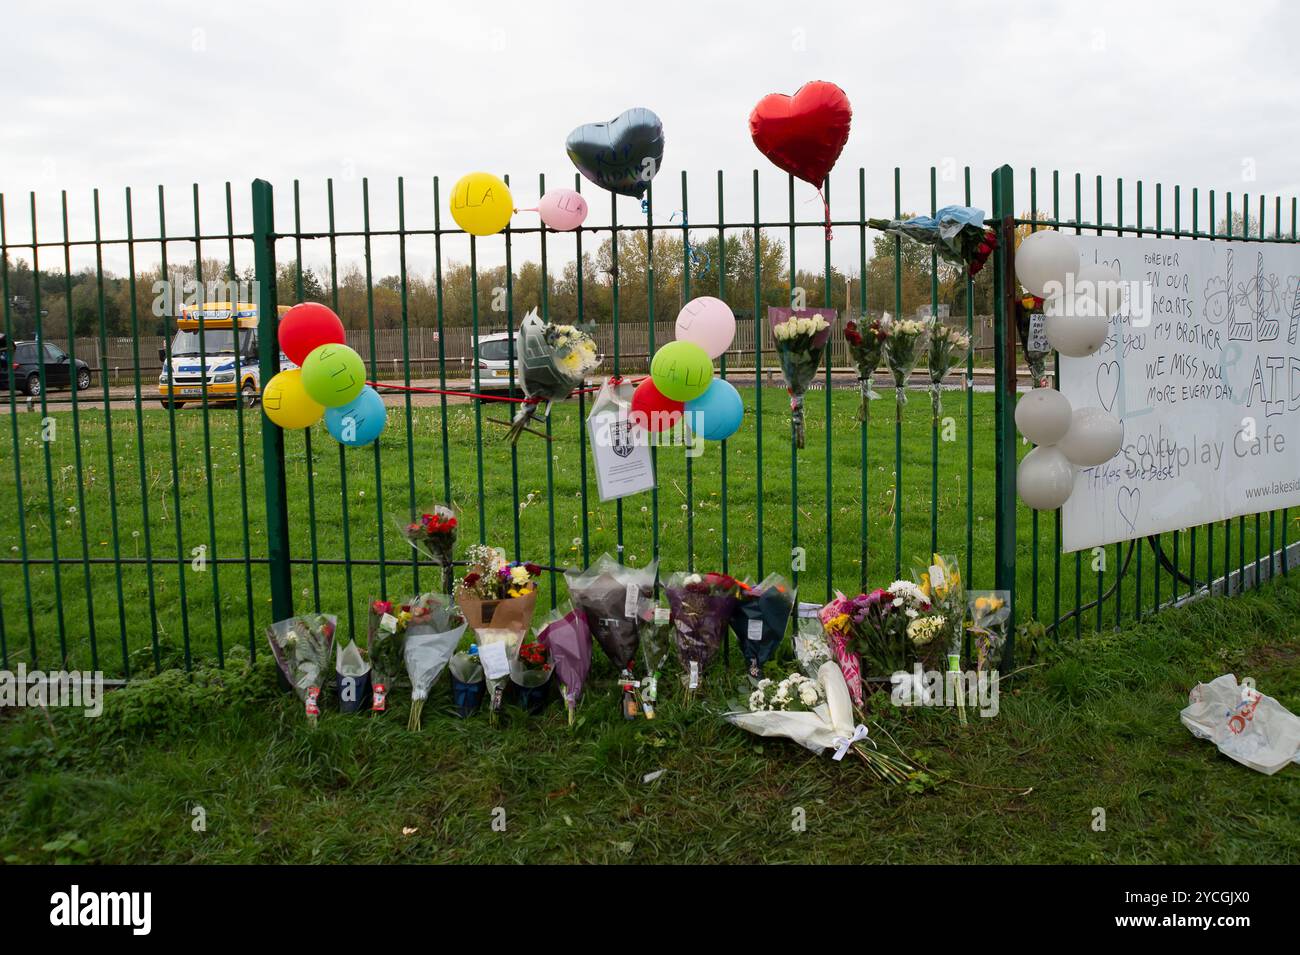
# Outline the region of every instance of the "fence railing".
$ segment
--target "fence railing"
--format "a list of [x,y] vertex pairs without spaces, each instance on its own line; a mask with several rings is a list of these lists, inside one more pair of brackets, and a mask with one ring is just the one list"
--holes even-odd
[[[656,448],[657,487],[646,494],[609,503],[598,500],[584,422],[591,399],[584,395],[555,409],[545,426],[550,442],[525,434],[516,447],[505,442],[501,406],[405,392],[390,399],[388,429],[372,448],[346,450],[318,429],[284,434],[249,407],[211,412],[209,395],[188,408],[155,406],[157,349],[168,341],[139,334],[154,318],[129,306],[130,336],[110,335],[102,290],[94,306],[95,334],[66,342],[68,352],[111,372],[58,405],[42,388],[36,415],[12,391],[5,397],[10,462],[0,472],[8,506],[0,516],[0,660],[123,672],[225,657],[237,645],[257,654],[265,625],[303,606],[338,613],[347,632],[363,635],[370,598],[406,596],[439,582],[403,540],[399,524],[437,500],[461,511],[461,542],[486,541],[546,566],[542,609],[564,600],[563,568],[586,565],[605,549],[636,565],[658,559],[661,570],[714,569],[758,579],[775,570],[791,576],[806,600],[888,583],[937,551],[955,555],[970,587],[1010,589],[1017,615],[1061,636],[1123,624],[1210,588],[1234,590],[1288,568],[1287,512],[1226,521],[1116,547],[1098,570],[1061,550],[1060,517],[1023,511],[1015,496],[1015,467],[1023,448],[1015,432],[1014,230],[1034,221],[1074,229],[1216,240],[1214,194],[1190,193],[1191,229],[1181,228],[1187,194],[1175,187],[1171,230],[1160,186],[1126,206],[1122,182],[1108,207],[1098,178],[1089,222],[1082,179],[1053,177],[1046,209],[1036,172],[1028,175],[1029,215],[1016,205],[1012,170],[1003,166],[985,188],[973,189],[969,169],[954,189],[929,170],[930,209],[952,202],[984,207],[1003,238],[992,264],[993,319],[974,315],[973,281],[964,279],[963,305],[949,319],[992,347],[993,389],[949,389],[937,414],[922,390],[898,407],[886,390],[866,423],[857,421],[857,389],[829,369],[850,364],[838,334],[829,346],[818,391],[808,397],[808,446],[793,449],[785,389],[755,381],[752,368],[777,364],[762,325],[766,306],[787,303],[804,261],[817,260],[823,294],[808,304],[867,314],[869,285],[885,274],[897,314],[904,312],[902,239],[892,239],[892,269],[867,271],[877,236],[868,230],[866,171],[834,176],[834,240],[818,219],[798,219],[792,179],[781,211],[765,208],[755,171],[750,201],[728,213],[723,173],[701,190],[681,176],[674,202],[715,211],[671,224],[655,220],[653,188],[644,214],[620,222],[617,199],[573,234],[515,227],[488,239],[469,238],[442,223],[444,185],[434,178],[432,222],[408,223],[404,181],[398,180],[397,229],[372,229],[369,184],[360,183],[363,229],[337,229],[334,183],[314,209],[261,181],[252,186],[251,231],[235,229],[235,195],[226,185],[224,226],[201,222],[197,186],[191,221],[169,234],[166,195],[157,190],[157,232],[139,236],[133,225],[144,204],[124,192],[124,233],[104,236],[96,191],[93,236],[69,235],[50,239],[38,233],[38,196],[28,202],[29,235],[15,239],[12,213],[0,195],[0,266],[6,336],[13,338],[11,302],[19,258],[33,268],[35,338],[43,340],[42,282],[64,283],[65,327],[74,327],[71,264],[74,250],[93,249],[95,282],[103,289],[105,248],[125,249],[133,304],[137,255],[190,264],[197,277],[216,252],[227,276],[255,274],[262,316],[263,377],[273,370],[277,264],[293,263],[296,299],[306,297],[305,256],[328,262],[325,301],[340,303],[340,246],[355,247],[368,294],[364,314],[347,314],[351,340],[376,380],[481,380],[474,359],[477,335],[501,330],[501,316],[478,297],[478,261],[490,251],[506,262],[505,331],[517,325],[513,264],[527,258],[540,264],[540,310],[547,315],[554,262],[572,269],[578,314],[593,283],[591,253],[602,243],[613,314],[598,328],[607,374],[635,373],[671,334],[670,324],[620,321],[632,287],[624,257],[664,236],[720,240],[711,288],[683,261],[680,295],[719,294],[740,316],[736,343],[717,368],[741,384],[747,422],[735,436],[694,459],[677,448]],[[402,322],[398,329],[376,328],[374,263],[381,247],[397,259]],[[443,287],[452,242],[468,254],[473,280],[466,315],[448,316]],[[432,328],[410,321],[407,278],[416,270],[435,276],[437,311]],[[1285,237],[1279,198],[1268,229],[1263,198],[1248,237],[1296,242],[1295,201]],[[837,260],[853,259],[859,279],[847,304],[832,265],[832,240]],[[744,281],[729,284],[727,237],[744,236]],[[638,273],[635,293],[656,316],[653,270]],[[940,306],[940,264],[931,259],[931,304]],[[894,170],[893,213],[902,209],[902,172]],[[772,244],[779,241],[780,280],[773,282]]]

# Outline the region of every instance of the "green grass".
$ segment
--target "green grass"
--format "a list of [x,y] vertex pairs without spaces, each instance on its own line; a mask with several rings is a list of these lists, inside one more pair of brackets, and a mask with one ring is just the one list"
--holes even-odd
[[[719,719],[727,677],[711,670],[706,695],[687,710],[671,689],[656,721],[622,722],[613,678],[603,659],[572,731],[556,704],[535,719],[509,707],[497,728],[481,715],[461,722],[449,714],[446,682],[436,686],[422,733],[406,732],[404,700],[382,719],[325,712],[316,730],[306,728],[297,699],[279,694],[264,660],[251,670],[232,665],[221,675],[202,667],[190,681],[174,671],[112,693],[100,720],[20,709],[0,713],[0,858],[8,861],[199,862],[1019,862],[1300,863],[1300,766],[1266,778],[1219,755],[1211,743],[1194,739],[1177,720],[1189,686],[1226,672],[1255,677],[1261,690],[1300,712],[1300,582],[1285,580],[1237,598],[1208,600],[1161,614],[1123,633],[1067,641],[1002,694],[999,716],[960,727],[952,711],[885,711],[881,718],[907,750],[949,781],[915,794],[875,784],[859,761],[819,758],[786,741],[754,738]],[[1105,831],[1093,831],[1094,808],[1105,809]],[[206,832],[193,831],[194,809],[205,811]],[[505,809],[506,831],[491,829],[497,807]],[[796,809],[806,813],[806,832],[791,828]]]
[[[863,584],[863,514],[866,520],[866,581],[873,587],[907,575],[931,551],[931,484],[938,489],[935,535],[940,550],[958,557],[970,587],[994,586],[993,395],[975,393],[969,421],[964,393],[948,392],[942,407],[953,428],[932,459],[930,401],[913,391],[902,429],[902,541],[894,539],[895,429],[892,395],[876,403],[864,445],[853,391],[832,391],[828,461],[826,394],[809,392],[807,445],[792,468],[788,402],[781,389],[762,390],[762,464],[758,459],[756,391],[742,388],[748,417],[724,454],[716,444],[688,465],[681,448],[660,450],[657,508],[649,494],[601,505],[588,458],[585,518],[579,454],[580,419],[576,402],[565,402],[552,413],[553,444],[523,434],[514,458],[500,428],[485,419],[507,415],[509,406],[487,406],[479,423],[472,406],[439,407],[412,409],[408,454],[406,409],[393,408],[379,449],[342,450],[319,425],[313,429],[310,459],[301,433],[285,438],[293,557],[397,561],[396,565],[295,564],[295,601],[338,614],[345,629],[364,630],[366,602],[381,593],[400,598],[433,585],[434,575],[406,563],[412,553],[392,518],[444,497],[443,431],[447,435],[451,498],[462,513],[462,547],[480,536],[526,558],[557,567],[578,566],[623,542],[625,561],[642,565],[654,556],[656,533],[662,570],[725,568],[738,576],[790,570],[794,515],[807,564],[799,579],[805,598],[825,599],[829,586],[855,591]],[[113,559],[152,556],[158,640],[190,648],[195,660],[239,645],[260,650],[271,612],[266,564],[243,565],[245,547],[254,559],[266,555],[260,412],[245,413],[243,454],[235,411],[214,408],[206,418],[196,406],[169,415],[155,406],[144,410],[144,475],[141,479],[135,412],[116,409],[111,412],[112,457],[103,409],[84,397],[77,423],[69,410],[54,412],[54,441],[42,441],[41,415],[22,413],[0,422],[0,553],[0,644],[8,665],[36,661],[122,672],[123,658],[153,645],[147,565],[122,563],[120,591]],[[1050,622],[1077,604],[1091,600],[1114,582],[1124,549],[1108,548],[1105,572],[1092,572],[1093,555],[1065,555],[1056,574],[1054,515],[1034,518],[1022,507],[1018,525],[1018,614]],[[1154,573],[1152,555],[1141,547],[1116,599],[1062,626],[1065,633],[1124,625],[1171,595],[1171,577]],[[1223,528],[1199,530],[1196,573],[1204,580],[1208,539],[1214,536],[1215,575],[1223,572]],[[1247,562],[1256,556],[1255,520],[1232,521],[1232,567],[1244,528]],[[1282,543],[1281,513],[1262,517],[1260,547]],[[563,577],[547,576],[538,615],[564,597]],[[72,559],[56,575],[50,564],[21,563],[28,557]],[[206,547],[206,570],[194,571],[190,560],[198,547]],[[17,508],[14,457],[22,475],[23,510]],[[1191,538],[1182,534],[1179,564],[1186,572]],[[967,552],[967,490],[972,492],[971,551]],[[967,429],[973,433],[971,469],[967,468]]]

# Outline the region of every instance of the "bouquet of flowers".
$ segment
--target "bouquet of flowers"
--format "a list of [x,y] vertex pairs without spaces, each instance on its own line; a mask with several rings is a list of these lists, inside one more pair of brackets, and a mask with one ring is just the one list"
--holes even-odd
[[[1047,362],[1053,350],[1041,330],[1042,324],[1045,320],[1045,299],[1026,292],[1017,303],[1016,308],[1018,332],[1023,346],[1027,365],[1031,373],[1033,387],[1048,387],[1050,383],[1047,367]],[[1039,326],[1039,334],[1034,334],[1035,325]]]
[[886,335],[884,355],[895,382],[895,393],[898,419],[901,423],[902,407],[907,401],[906,387],[911,374],[919,359],[921,350],[931,325],[927,322],[911,319],[895,320],[887,316],[881,322]]
[[480,706],[486,690],[485,674],[475,645],[465,651],[459,651],[452,656],[449,666],[451,676],[453,701],[459,718],[467,718],[477,711]]
[[457,537],[457,519],[451,508],[441,505],[435,505],[430,513],[422,513],[416,520],[402,523],[405,539],[420,553],[442,566],[444,575],[444,586],[450,592],[454,547]]
[[904,783],[921,777],[920,771],[900,758],[878,751],[866,725],[855,724],[853,703],[843,674],[835,662],[826,662],[818,670],[814,680],[795,673],[779,683],[758,688],[749,698],[749,710],[726,713],[724,719],[758,736],[788,738],[818,754],[828,749],[833,751],[832,759],[839,761],[852,750],[878,779],[891,783]]
[[[960,672],[967,601],[956,559],[935,553],[930,564],[919,571],[919,587],[930,601],[934,615],[938,617],[941,627],[932,639],[928,635],[937,625],[922,622],[932,619],[928,617],[917,619],[908,629],[919,657],[932,665],[946,657],[949,671]],[[966,723],[964,693],[959,679],[957,686],[959,715],[962,723]]]
[[872,321],[860,329],[856,322],[848,322],[845,328],[845,337],[849,344],[849,350],[857,369],[860,394],[858,421],[867,422],[869,402],[880,397],[874,389],[874,375],[882,360],[887,334],[880,319]]
[[941,415],[941,384],[944,378],[966,358],[970,348],[970,338],[967,333],[951,326],[936,322],[931,329],[928,354],[928,365],[931,384],[933,419],[937,423]]
[[483,667],[490,703],[490,714],[494,725],[502,706],[505,684],[523,641],[523,632],[510,629],[489,629],[476,630],[478,656]]
[[386,710],[387,694],[404,670],[404,662],[402,642],[409,611],[405,609],[395,608],[391,601],[375,600],[370,603],[368,611],[368,639],[367,646],[372,668],[372,712],[382,712]]
[[1010,618],[1010,593],[1006,591],[972,591],[967,593],[968,606],[971,622],[970,627],[977,671],[995,670],[999,667],[1007,637],[1007,629]]
[[647,719],[654,719],[656,715],[657,693],[659,676],[666,663],[671,644],[671,609],[666,602],[657,602],[642,619],[640,646],[644,668],[644,675],[640,681],[640,696],[641,710]]
[[793,607],[794,596],[789,581],[774,572],[757,585],[741,589],[738,593],[736,606],[731,619],[731,628],[739,642],[742,655],[748,662],[749,675],[756,680],[760,677],[762,666],[773,657],[785,634]]
[[820,619],[821,603],[798,602],[796,612],[796,626],[793,638],[796,659],[802,672],[807,676],[814,677],[823,664],[832,660],[832,652],[827,641],[827,636]]
[[535,563],[508,562],[501,550],[480,543],[470,546],[466,556],[466,572],[456,586],[455,597],[470,627],[477,631],[486,627],[513,629],[521,633],[529,628],[536,602],[536,581],[542,569]]
[[858,647],[859,618],[865,611],[862,606],[863,595],[852,598],[837,593],[835,598],[819,610],[818,618],[821,623],[831,658],[841,671],[854,705],[862,705],[863,699],[861,656]]
[[971,278],[980,272],[997,244],[996,232],[984,227],[984,214],[982,210],[963,206],[947,206],[937,211],[934,216],[917,216],[907,219],[867,219],[869,227],[905,237],[934,248],[941,258],[965,266]]
[[735,608],[739,592],[748,588],[732,577],[722,574],[677,573],[671,577],[664,588],[670,608],[677,654],[684,671],[683,676],[689,701],[700,684],[704,671],[720,649],[728,622]]
[[281,672],[294,691],[304,703],[305,714],[310,725],[316,726],[320,711],[320,693],[332,662],[331,649],[337,622],[336,616],[311,613],[276,622],[267,629],[267,636],[271,651]]
[[590,670],[592,654],[592,637],[585,614],[569,605],[551,613],[538,635],[538,641],[550,648],[551,660],[567,710],[569,726],[573,726],[577,704],[580,699]]
[[818,370],[836,312],[831,309],[800,309],[769,307],[768,312],[773,340],[790,398],[795,445],[798,449],[805,447],[804,396]]
[[891,583],[888,589],[881,589],[853,598],[848,612],[849,646],[881,674],[891,674],[905,668],[912,657],[912,643],[907,630],[913,621],[931,611],[930,600],[917,585],[909,581],[898,580]]
[[564,577],[574,608],[585,614],[592,636],[619,670],[630,672],[636,658],[644,615],[652,609],[657,566],[655,561],[643,568],[626,567],[606,553],[602,555],[583,572],[568,571]]
[[448,663],[467,628],[466,621],[445,595],[429,593],[412,598],[403,646],[404,659],[412,688],[412,705],[408,721],[408,730],[419,730],[422,725],[422,710],[431,688]]
[[520,646],[517,657],[511,662],[510,676],[523,708],[533,715],[538,715],[544,708],[548,699],[552,676],[554,671],[550,649],[540,637],[536,640],[523,642]]
[[521,323],[519,330],[520,353],[518,357],[523,387],[527,400],[521,405],[510,426],[509,437],[514,444],[520,435],[537,415],[542,401],[546,404],[545,416],[549,416],[551,403],[566,396],[583,383],[585,376],[599,367],[601,360],[594,339],[587,333],[574,326],[544,322],[534,308]]

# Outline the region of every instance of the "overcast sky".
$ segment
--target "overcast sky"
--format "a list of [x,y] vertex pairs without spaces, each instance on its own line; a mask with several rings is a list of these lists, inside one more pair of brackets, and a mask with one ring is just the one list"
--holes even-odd
[[[981,2],[830,3],[753,0],[746,2],[401,2],[11,3],[5,5],[0,43],[0,190],[5,194],[10,244],[30,240],[28,192],[37,191],[41,239],[60,238],[59,190],[68,190],[73,239],[91,237],[90,189],[100,186],[105,236],[124,236],[123,186],[135,189],[136,234],[157,236],[157,184],[168,187],[168,233],[192,231],[191,184],[200,184],[204,233],[224,228],[224,182],[232,182],[237,230],[249,230],[249,182],[259,176],[275,184],[279,228],[292,226],[291,181],[302,180],[304,229],[325,228],[324,182],[335,178],[339,228],[360,228],[361,177],[369,177],[373,228],[396,227],[396,176],[406,176],[408,226],[432,226],[431,177],[440,175],[445,193],[463,172],[479,169],[511,175],[518,207],[535,205],[538,172],[552,185],[573,185],[563,140],[573,127],[643,105],[659,113],[667,149],[655,189],[655,224],[666,226],[680,203],[680,171],[689,173],[691,220],[716,222],[716,170],[727,171],[727,218],[752,219],[751,170],[760,170],[764,220],[786,215],[785,179],[755,148],[746,129],[749,110],[767,92],[791,92],[810,78],[836,82],[855,107],[851,137],[831,179],[835,215],[857,215],[857,167],[867,170],[867,215],[893,213],[892,169],[901,166],[905,208],[929,211],[929,167],[940,167],[939,205],[961,201],[960,167],[971,165],[975,205],[988,206],[989,172],[1004,161],[1017,169],[1017,206],[1028,208],[1028,168],[1106,176],[1106,220],[1114,220],[1114,178],[1122,175],[1130,203],[1136,179],[1243,193],[1290,197],[1300,191],[1299,7],[1281,2]],[[835,262],[856,269],[857,230],[842,230],[833,244]],[[823,251],[817,230],[800,231],[799,265],[817,268]],[[796,216],[812,221],[820,213],[811,186],[797,184]],[[395,269],[395,245],[376,242],[376,272]],[[431,269],[431,243],[412,242],[411,268]],[[482,261],[499,261],[502,240],[480,242]],[[621,198],[620,222],[641,217],[637,201]],[[594,199],[592,223],[608,221],[609,199]],[[515,257],[536,257],[536,242],[519,241]],[[1085,185],[1085,216],[1093,215],[1092,178]],[[60,250],[42,250],[43,265],[56,265]],[[566,238],[550,254],[561,260],[573,244]],[[122,268],[122,252],[112,248],[105,263]],[[535,215],[520,212],[516,224],[536,225]],[[323,261],[324,249],[312,246],[307,261]],[[454,240],[446,254],[465,258]],[[204,254],[225,255],[216,242]]]

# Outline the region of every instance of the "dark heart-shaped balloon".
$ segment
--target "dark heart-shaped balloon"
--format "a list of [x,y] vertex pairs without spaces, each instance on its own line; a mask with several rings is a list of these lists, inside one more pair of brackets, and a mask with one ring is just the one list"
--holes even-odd
[[566,150],[573,163],[584,176],[594,183],[615,193],[639,198],[643,196],[662,162],[664,147],[663,126],[657,115],[649,109],[637,107],[626,111],[611,121],[585,124],[572,131],[566,139]]
[[751,135],[758,149],[779,168],[819,188],[836,162],[848,139],[852,114],[850,103],[844,91],[835,84],[823,81],[813,81],[803,85],[794,95],[770,94],[762,98],[750,114],[749,123]]

